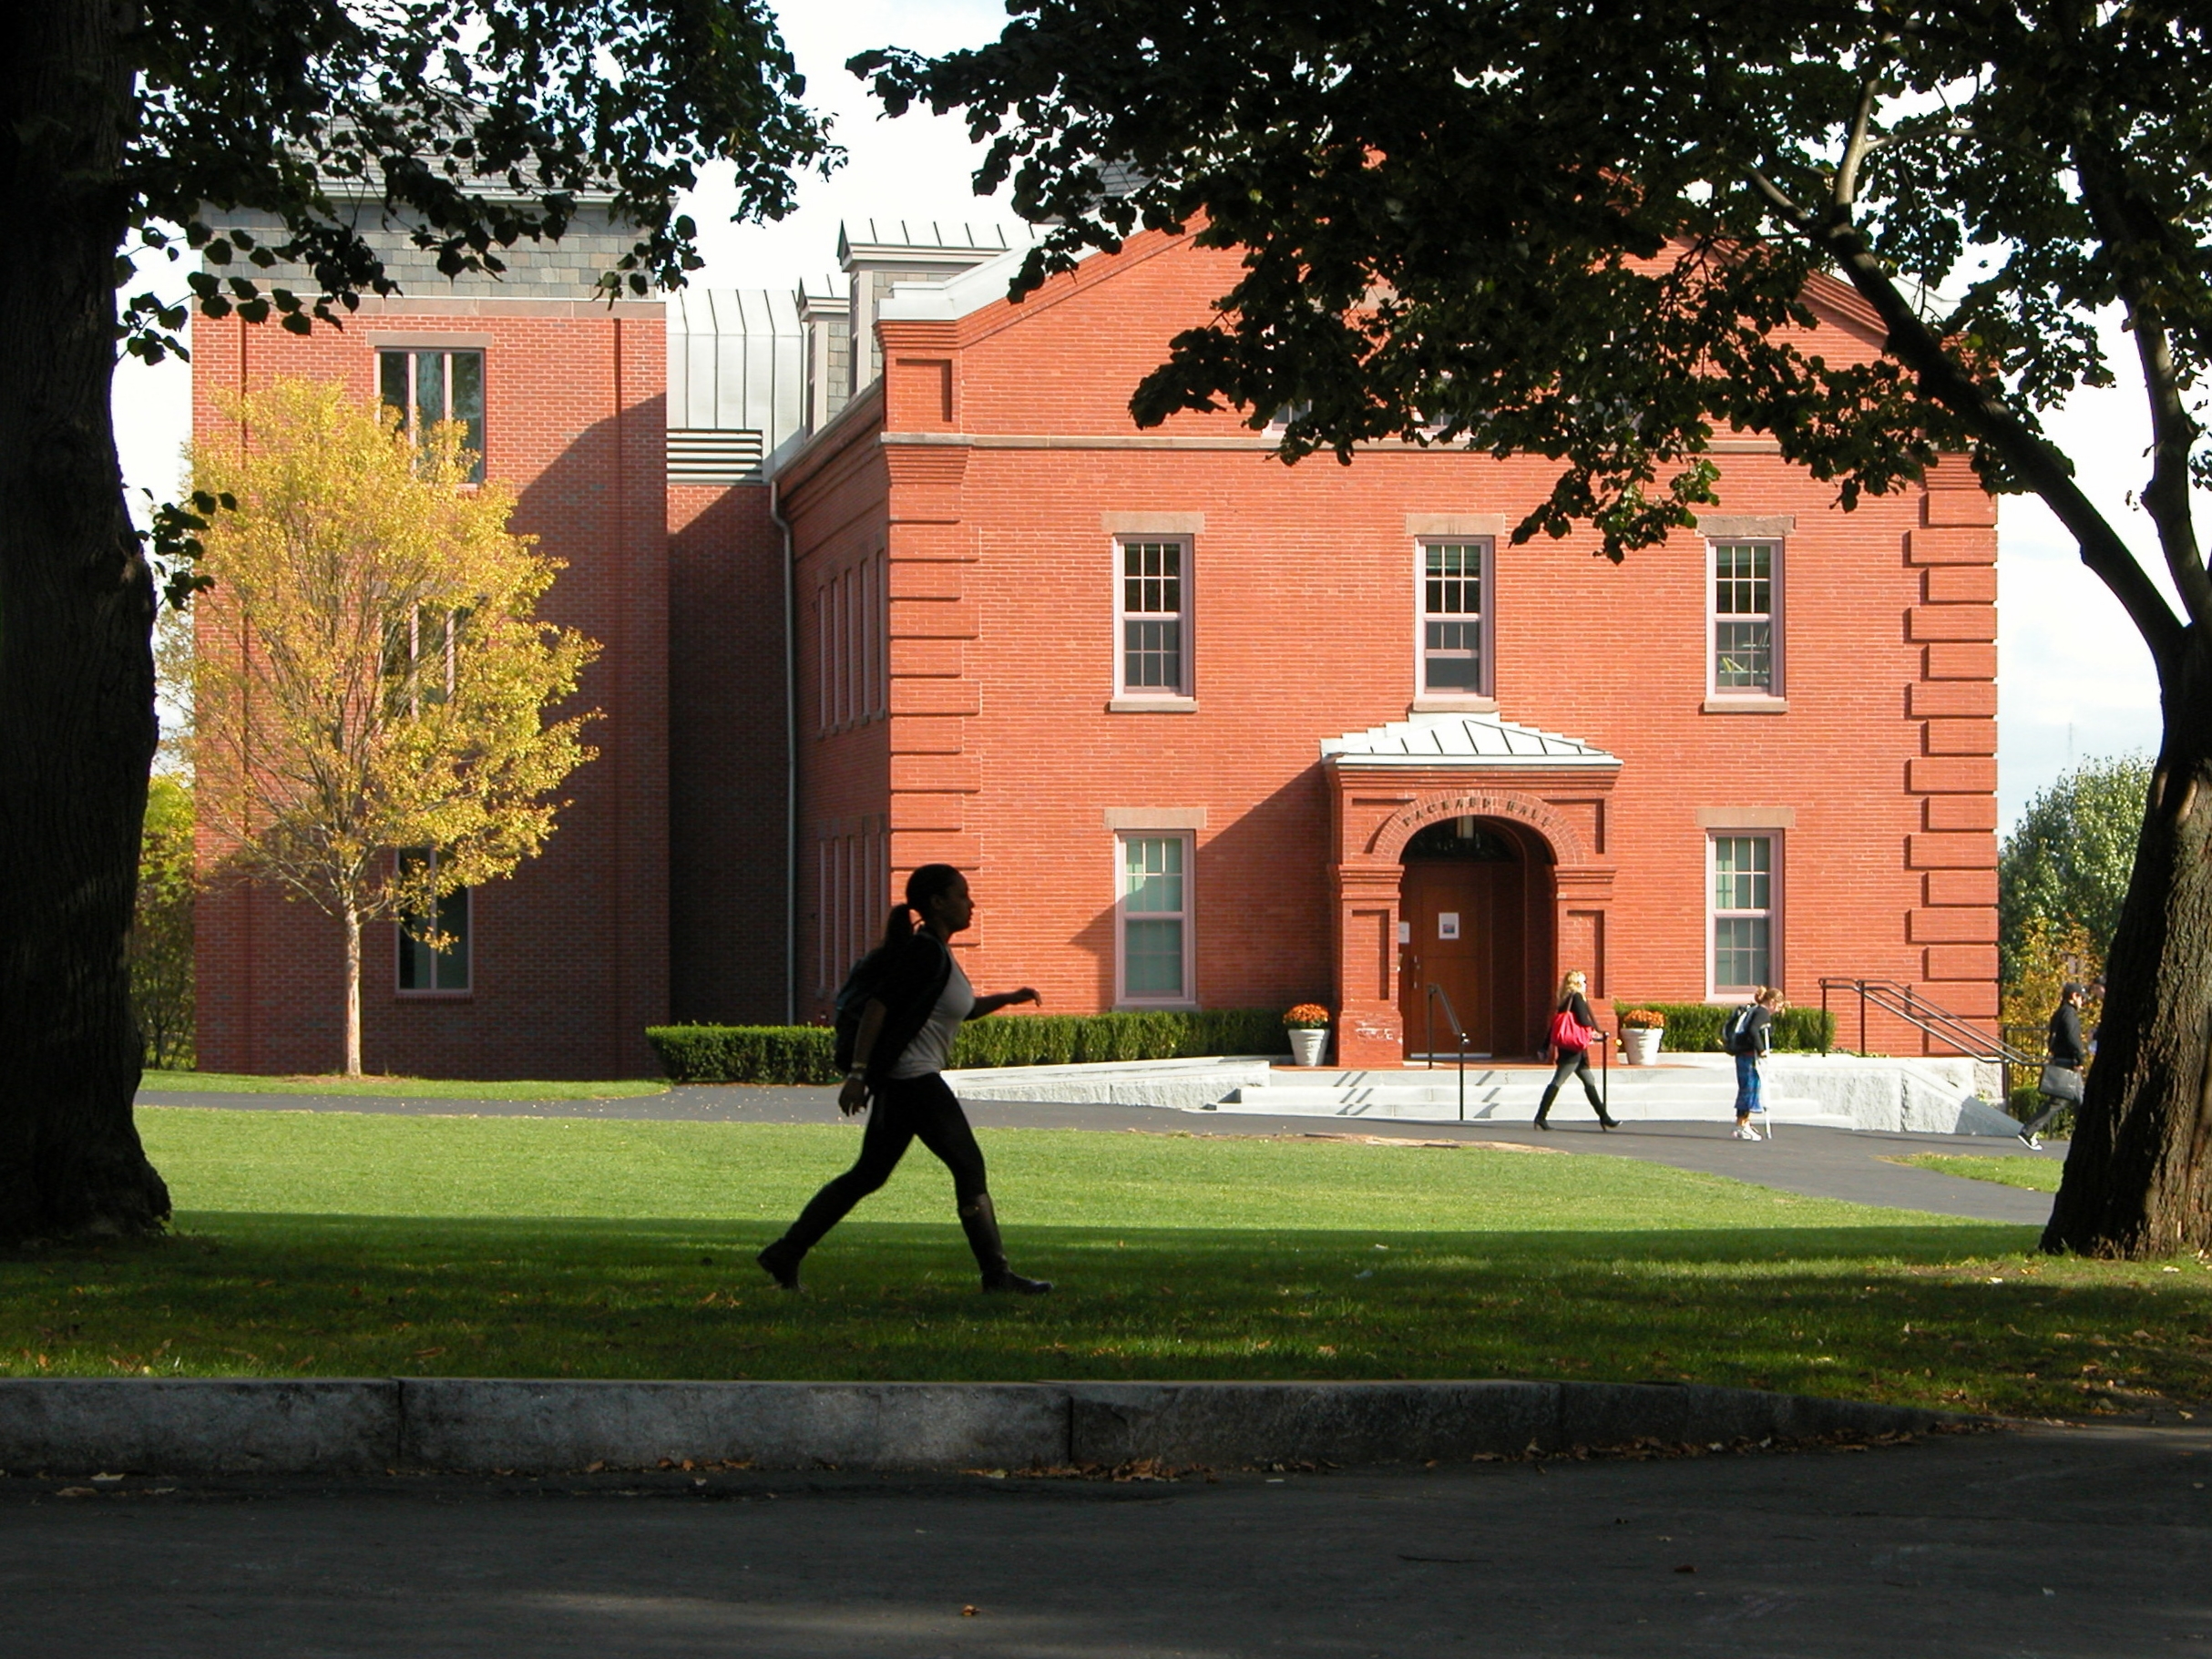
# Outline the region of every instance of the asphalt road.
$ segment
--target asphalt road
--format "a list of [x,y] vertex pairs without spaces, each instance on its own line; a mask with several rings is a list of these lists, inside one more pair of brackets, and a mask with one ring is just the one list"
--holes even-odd
[[[1525,1143],[1576,1153],[1632,1157],[1757,1182],[1784,1190],[1869,1204],[2041,1226],[2049,1218],[2049,1194],[1901,1166],[1888,1160],[1926,1152],[2064,1159],[2064,1142],[2037,1155],[2012,1141],[1990,1137],[1873,1133],[1784,1125],[1772,1140],[1755,1144],[1729,1139],[1730,1121],[1644,1121],[1603,1134],[1594,1121],[1562,1110],[1550,1132],[1525,1124],[1427,1122],[1195,1112],[1133,1106],[971,1101],[966,1108],[978,1128],[1040,1128],[1235,1136],[1347,1134]],[[838,1118],[832,1087],[681,1086],[658,1095],[597,1101],[519,1101],[142,1091],[140,1104],[251,1110],[742,1122],[835,1122]]]
[[1482,1464],[1392,1471],[1234,1473],[1137,1483],[1026,1478],[731,1474],[489,1480],[406,1478],[360,1482],[129,1480],[76,1486],[20,1477],[0,1480],[0,1651],[36,1655],[530,1655],[1035,1659],[1310,1655],[1806,1656],[1809,1659],[2115,1659],[2212,1651],[2212,1433],[2185,1426],[2016,1431],[1930,1439],[1909,1446],[1650,1460]]

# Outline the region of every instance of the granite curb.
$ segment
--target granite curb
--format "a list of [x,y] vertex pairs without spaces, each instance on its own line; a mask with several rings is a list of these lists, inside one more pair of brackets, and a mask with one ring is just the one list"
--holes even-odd
[[622,1381],[443,1377],[336,1379],[0,1379],[0,1470],[176,1474],[353,1474],[404,1470],[476,1472],[653,1467],[663,1460],[746,1464],[755,1468],[916,1470],[1160,1463],[1227,1468],[1295,1462],[1370,1465],[1659,1443],[1702,1444],[1921,1432],[1975,1420],[1931,1410],[1708,1386],[1527,1381],[1000,1384]]

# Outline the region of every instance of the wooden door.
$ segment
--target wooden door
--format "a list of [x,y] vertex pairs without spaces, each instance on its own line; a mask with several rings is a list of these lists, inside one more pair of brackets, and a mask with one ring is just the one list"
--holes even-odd
[[[1408,932],[1401,955],[1401,1008],[1408,1055],[1422,1053],[1428,1041],[1427,986],[1440,986],[1468,1038],[1471,1053],[1486,1056],[1496,1051],[1495,1008],[1497,988],[1498,902],[1501,874],[1518,874],[1515,865],[1490,862],[1429,861],[1407,864],[1401,892],[1401,915]],[[1453,1051],[1448,1023],[1440,1008],[1434,1014],[1436,1052]]]

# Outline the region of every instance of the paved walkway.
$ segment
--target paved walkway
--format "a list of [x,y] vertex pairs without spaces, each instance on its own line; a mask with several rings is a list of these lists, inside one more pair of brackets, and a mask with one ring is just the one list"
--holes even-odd
[[1295,1655],[1335,1659],[1714,1656],[1811,1659],[2132,1659],[2212,1648],[2211,1433],[2193,1426],[1982,1433],[1867,1450],[1223,1477],[1161,1482],[731,1473],[490,1480],[405,1478],[353,1482],[0,1480],[0,1592],[11,1653],[227,1658],[533,1654],[548,1659],[744,1654],[750,1659],[1154,1659]]
[[[1631,1157],[1744,1179],[1797,1193],[1863,1203],[2041,1226],[2048,1218],[2051,1198],[2044,1193],[1901,1166],[1886,1160],[1920,1152],[2064,1159],[2063,1142],[2038,1155],[2012,1142],[1985,1137],[1881,1133],[1783,1126],[1773,1140],[1754,1144],[1729,1139],[1729,1122],[1644,1121],[1605,1135],[1584,1109],[1562,1102],[1549,1133],[1527,1124],[1342,1121],[1204,1112],[1109,1105],[974,1101],[968,1108],[978,1127],[1279,1136],[1353,1133],[1399,1137],[1519,1142],[1572,1152]],[[141,1104],[275,1111],[325,1111],[406,1114],[740,1122],[835,1122],[838,1118],[832,1087],[678,1086],[661,1095],[597,1101],[517,1101],[409,1098],[142,1091]]]

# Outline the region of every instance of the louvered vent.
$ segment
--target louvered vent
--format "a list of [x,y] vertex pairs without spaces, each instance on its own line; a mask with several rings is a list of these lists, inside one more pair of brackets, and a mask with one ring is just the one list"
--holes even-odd
[[753,429],[671,429],[667,433],[668,478],[671,484],[731,484],[758,481],[763,456],[763,434]]

